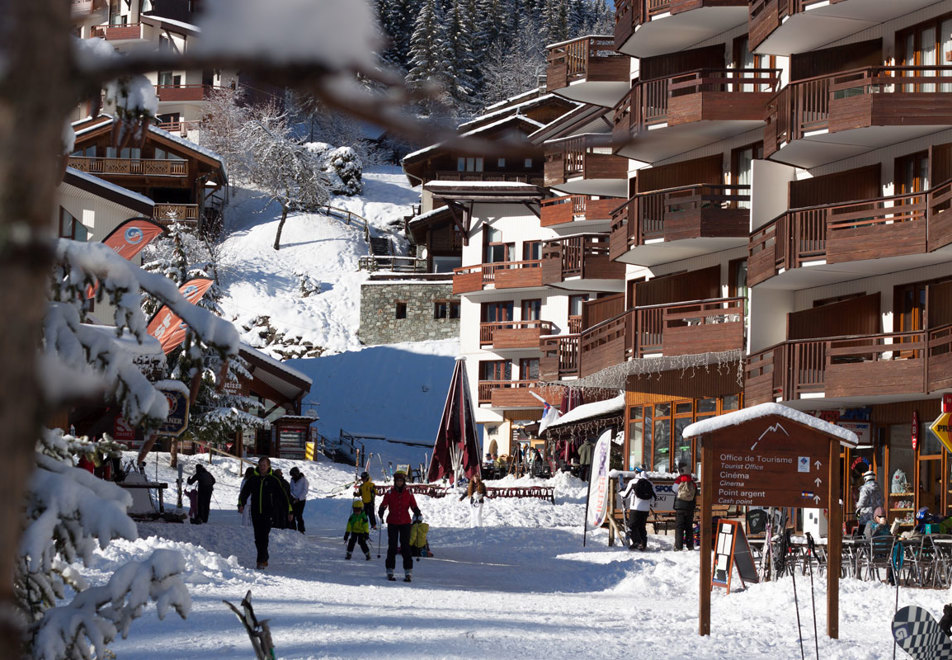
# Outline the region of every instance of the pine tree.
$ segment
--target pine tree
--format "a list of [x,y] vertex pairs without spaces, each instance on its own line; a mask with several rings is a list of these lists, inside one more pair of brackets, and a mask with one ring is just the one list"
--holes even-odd
[[477,107],[480,84],[477,68],[477,57],[475,47],[475,38],[474,3],[470,0],[453,0],[450,10],[448,32],[451,87],[449,91],[456,107],[460,110],[468,113]]
[[407,81],[410,86],[417,89],[429,88],[432,100],[425,104],[424,110],[431,114],[437,111],[439,104],[445,104],[449,99],[447,93],[452,83],[448,74],[451,69],[449,55],[449,45],[446,32],[446,25],[442,8],[438,0],[424,0],[416,21],[410,44],[410,70],[407,76]]

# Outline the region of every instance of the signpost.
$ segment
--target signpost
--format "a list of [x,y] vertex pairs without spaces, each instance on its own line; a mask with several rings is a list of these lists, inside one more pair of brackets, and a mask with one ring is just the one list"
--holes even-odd
[[702,437],[701,478],[701,510],[699,635],[710,635],[710,608],[713,579],[710,551],[712,547],[712,508],[714,504],[770,507],[827,508],[829,512],[827,587],[828,636],[838,638],[838,592],[841,556],[842,504],[840,499],[839,466],[840,444],[856,446],[856,434],[781,404],[767,403],[693,424],[683,430],[683,438]]
[[177,438],[184,432],[188,425],[189,417],[189,401],[188,394],[176,389],[167,389],[160,387],[158,389],[164,394],[168,403],[169,412],[165,422],[157,429],[156,434]]

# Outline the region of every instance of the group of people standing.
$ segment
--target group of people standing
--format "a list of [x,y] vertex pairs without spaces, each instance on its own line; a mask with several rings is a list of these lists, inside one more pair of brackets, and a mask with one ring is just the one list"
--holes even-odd
[[[647,520],[652,507],[657,498],[653,485],[643,467],[636,467],[634,477],[630,480],[622,494],[622,498],[628,511],[629,550],[647,550]],[[675,529],[674,550],[679,551],[685,548],[692,551],[694,547],[693,524],[696,506],[697,484],[687,464],[682,462],[679,466],[679,474],[672,487],[675,493],[673,508],[675,513]]]

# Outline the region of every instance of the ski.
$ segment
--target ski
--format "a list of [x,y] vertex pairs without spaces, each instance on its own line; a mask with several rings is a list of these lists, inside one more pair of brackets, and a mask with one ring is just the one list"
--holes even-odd
[[241,609],[227,601],[222,600],[235,614],[245,627],[258,660],[275,660],[276,656],[269,625],[268,620],[259,621],[254,612],[251,602],[251,593],[250,589],[240,603]]
[[929,611],[917,606],[907,606],[900,609],[895,615],[892,622],[892,632],[897,645],[916,660],[952,660],[952,642]]

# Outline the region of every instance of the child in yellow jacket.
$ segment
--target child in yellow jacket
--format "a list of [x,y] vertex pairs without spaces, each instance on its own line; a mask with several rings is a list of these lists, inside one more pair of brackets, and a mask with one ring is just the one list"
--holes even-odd
[[370,560],[371,556],[367,542],[369,535],[369,521],[367,516],[363,509],[363,503],[359,500],[355,500],[353,504],[353,514],[349,517],[343,541],[348,542],[347,546],[346,559],[351,559],[352,554],[355,544],[359,544],[362,551],[364,552],[366,560]]
[[411,555],[417,557],[428,557],[433,556],[429,549],[427,538],[429,528],[428,524],[423,522],[421,514],[416,514],[413,518],[410,533],[410,537]]

